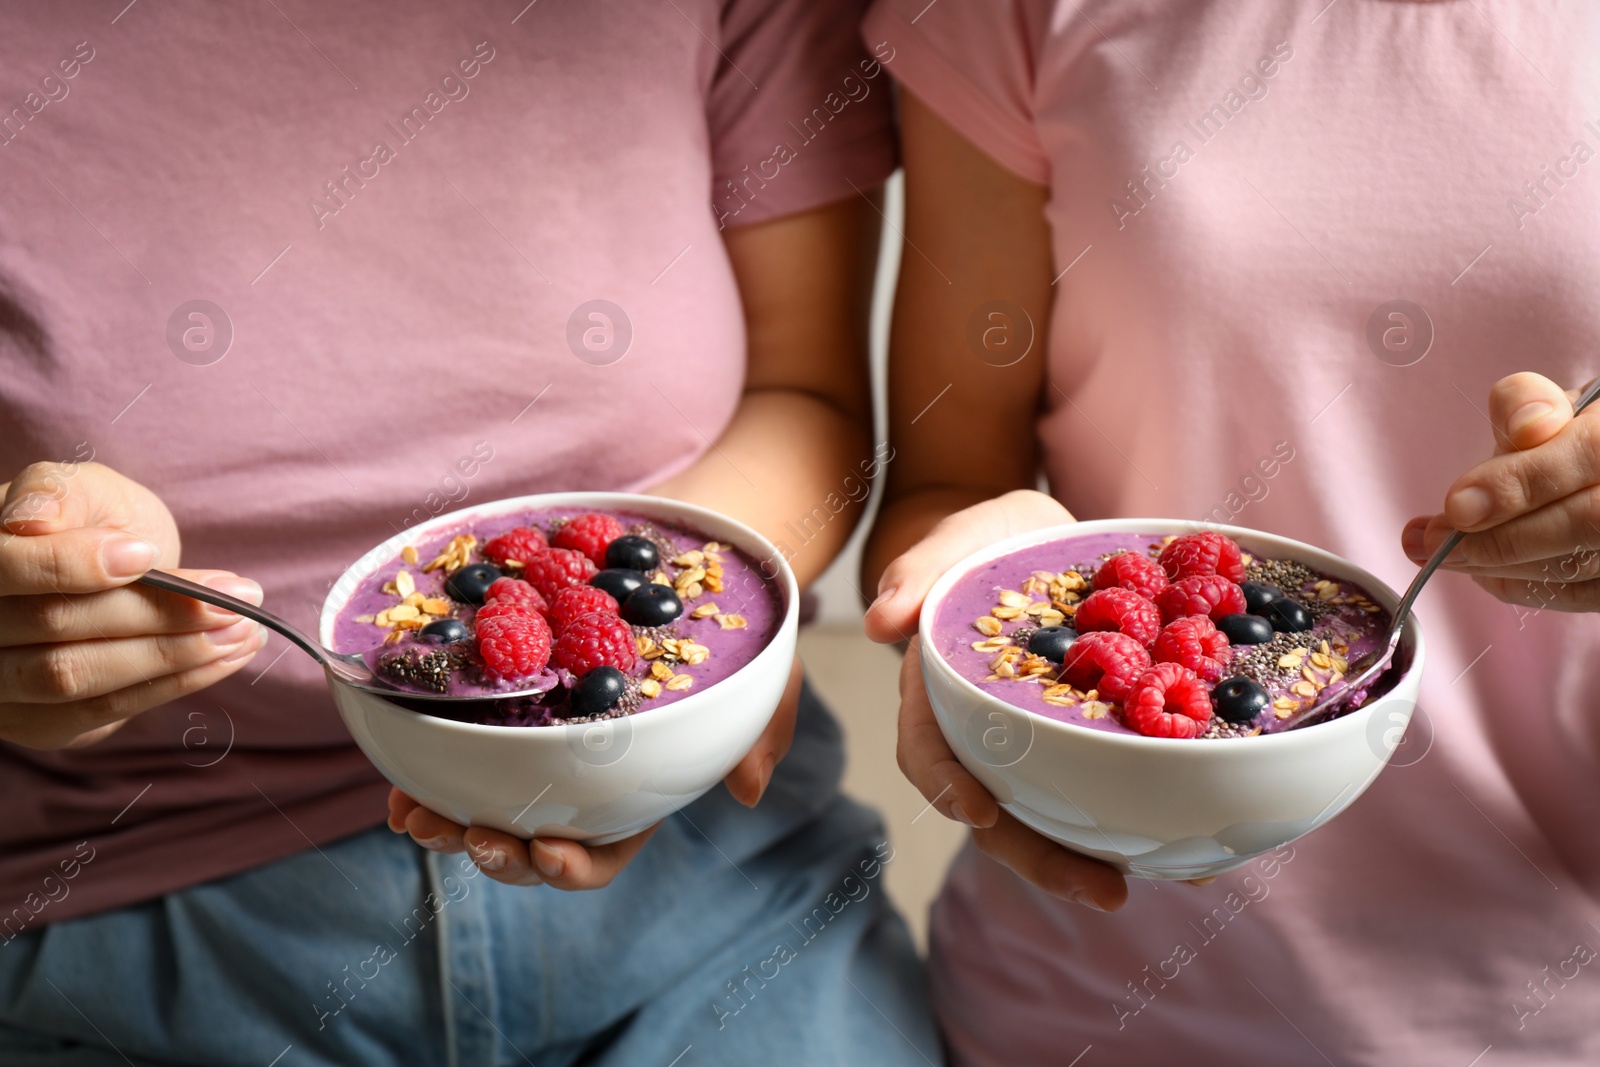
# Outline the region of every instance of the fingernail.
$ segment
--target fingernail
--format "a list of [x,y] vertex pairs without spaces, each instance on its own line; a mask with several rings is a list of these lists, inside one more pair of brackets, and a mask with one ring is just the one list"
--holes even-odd
[[435,836],[416,842],[423,848],[436,851],[445,848],[448,844],[448,839],[442,836]]
[[1419,524],[1409,525],[1402,532],[1402,544],[1403,550],[1408,557],[1414,560],[1422,558],[1425,554],[1424,539],[1425,525]]
[[251,657],[264,646],[268,638],[268,633],[265,628],[253,623],[246,623],[257,630],[256,637],[252,640],[248,639],[237,649],[222,658],[219,662],[229,664]]
[[506,853],[502,853],[498,848],[491,848],[487,845],[467,845],[472,851],[472,861],[484,870],[506,870]]
[[60,515],[60,501],[54,497],[42,494],[33,493],[21,497],[14,501],[0,513],[0,525],[6,525],[28,521],[47,521]]
[[949,809],[951,818],[970,827],[976,828],[978,824],[969,816],[965,812],[960,802],[952,802]]
[[565,860],[559,851],[537,840],[533,844],[532,853],[533,861],[541,873],[547,878],[553,879],[561,876],[565,868]]
[[130,537],[120,537],[107,542],[102,549],[103,566],[108,574],[116,578],[135,577],[149,570],[155,560],[157,552],[156,546],[146,541]]
[[1544,401],[1534,401],[1526,404],[1516,410],[1508,417],[1507,428],[1509,435],[1514,436],[1553,411],[1555,407]]
[[229,647],[244,641],[259,629],[259,625],[252,621],[242,619],[232,624],[221,628],[205,631],[207,639],[214,647]]
[[[263,590],[255,581],[237,575],[220,575],[205,579],[203,584],[219,592],[258,606],[263,602]],[[223,614],[234,614],[226,609],[211,605],[207,605],[212,611]]]
[[892,585],[888,587],[880,590],[876,598],[869,607],[869,610],[873,610],[888,602],[894,596],[897,591],[897,586]]
[[769,784],[775,767],[776,756],[770,755],[764,759],[758,772],[758,789],[756,795],[756,803],[758,803],[764,795]]
[[1072,900],[1086,907],[1099,912],[1105,913],[1109,910],[1085,890],[1073,890],[1070,895]]
[[1491,497],[1485,489],[1473,485],[1456,492],[1447,503],[1447,509],[1454,524],[1459,528],[1469,527],[1477,524],[1489,515],[1492,505]]

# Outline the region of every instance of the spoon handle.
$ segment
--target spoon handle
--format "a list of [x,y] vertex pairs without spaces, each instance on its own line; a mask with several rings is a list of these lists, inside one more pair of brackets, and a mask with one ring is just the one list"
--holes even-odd
[[269,611],[211,588],[161,570],[152,569],[139,578],[137,582],[217,606],[264,625],[285,637],[326,666],[331,666],[327,650],[311,640],[298,629]]

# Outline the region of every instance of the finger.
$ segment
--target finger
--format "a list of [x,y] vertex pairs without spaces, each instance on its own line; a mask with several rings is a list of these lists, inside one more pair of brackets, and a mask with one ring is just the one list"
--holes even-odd
[[467,828],[417,803],[406,815],[402,822],[404,828],[418,845],[432,851],[451,854],[463,852],[466,848],[463,837]]
[[923,539],[887,566],[879,583],[879,596],[867,610],[865,624],[867,635],[874,641],[889,643],[908,640],[917,627],[917,619],[928,590],[953,564],[983,547],[1022,531],[1074,521],[1070,513],[1050,496],[1029,490],[1009,493],[943,518]]
[[1474,467],[1454,482],[1445,499],[1444,518],[1454,528],[1470,531],[1480,530],[1533,510],[1591,486],[1600,478],[1600,412],[1586,412],[1570,420],[1555,437],[1526,450],[1499,454]]
[[1553,438],[1572,418],[1572,402],[1568,393],[1550,379],[1532,372],[1521,372],[1503,378],[1492,387],[1489,399],[1489,415],[1495,434],[1496,453],[1528,450]]
[[520,839],[504,832],[481,826],[467,827],[464,841],[466,850],[475,865],[493,880],[509,885],[536,886],[544,883],[544,879],[534,867],[530,855],[531,842]]
[[1567,612],[1600,612],[1600,581],[1587,581],[1568,583],[1515,579],[1490,576],[1474,576],[1473,581],[1492,595],[1506,603],[1524,607],[1536,614],[1544,610]]
[[610,883],[648,841],[659,827],[659,823],[624,840],[601,846],[586,846],[574,841],[561,839],[534,839],[530,850],[534,864],[546,884],[565,890],[582,890],[602,888]]
[[1004,812],[992,828],[973,830],[974,840],[980,851],[1008,867],[1020,877],[1050,894],[1102,911],[1117,911],[1127,900],[1127,888],[1124,876],[1108,865],[1071,851],[1029,829]]
[[[58,643],[91,639],[199,632],[229,625],[240,620],[235,614],[188,597],[145,586],[136,585],[78,595],[50,594],[0,597],[0,647]],[[263,591],[256,582],[224,571],[180,570],[177,574],[259,606]]]
[[21,703],[56,704],[85,700],[130,686],[199,667],[230,655],[259,649],[267,640],[267,632],[256,622],[241,620],[231,625],[198,633],[85,641],[0,649],[0,698]]
[[914,637],[903,660],[900,677],[901,702],[897,732],[897,761],[902,772],[942,816],[975,828],[992,826],[1002,813],[993,796],[962,766],[949,746],[937,721],[922,678],[920,639]]
[[1197,887],[1203,887],[1208,886],[1216,882],[1216,875],[1198,879],[1184,880],[1184,884],[1186,884]]
[[388,813],[387,825],[395,833],[407,833],[406,820],[410,813],[421,805],[418,802],[397,788],[392,787],[387,797]]
[[119,729],[126,720],[146,710],[209,687],[238,671],[253,659],[259,649],[248,645],[232,655],[190,670],[139,683],[86,701],[46,706],[28,703],[0,703],[0,737],[25,747],[37,749],[73,748],[95,743]]
[[[1486,529],[1466,535],[1446,559],[1445,566],[1466,572],[1485,572],[1517,577],[1539,574],[1546,562],[1570,560],[1564,579],[1576,580],[1595,576],[1576,568],[1589,565],[1586,561],[1595,552],[1591,546],[1600,542],[1600,487],[1577,493]],[[1421,561],[1431,556],[1454,531],[1438,516],[1424,530],[1415,560]]]
[[6,487],[4,502],[0,504],[0,529],[15,535],[33,536],[87,527],[103,527],[125,531],[160,543],[166,563],[176,564],[177,546],[170,517],[161,501],[147,488],[110,468],[95,462],[35,463],[23,469]]
[[736,800],[748,807],[755,807],[767,788],[776,765],[787,754],[793,739],[803,679],[803,669],[798,657],[794,662],[785,692],[775,713],[752,749],[723,780]]
[[86,527],[28,536],[12,536],[0,532],[0,596],[89,593],[128,584],[155,564],[159,549],[152,542],[111,528]]

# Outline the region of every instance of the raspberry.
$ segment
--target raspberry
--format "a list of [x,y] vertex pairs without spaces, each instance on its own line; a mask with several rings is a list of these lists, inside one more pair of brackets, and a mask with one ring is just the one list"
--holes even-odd
[[1167,576],[1161,565],[1144,554],[1122,550],[1105,561],[1096,573],[1094,579],[1094,588],[1098,590],[1119,587],[1131,590],[1153,601],[1168,584]]
[[1230,655],[1230,643],[1227,637],[1218,631],[1210,619],[1202,616],[1189,616],[1174,620],[1165,627],[1156,639],[1152,652],[1154,661],[1177,663],[1193,671],[1202,679],[1214,682],[1221,678]]
[[591,613],[570,621],[556,641],[552,657],[557,665],[580,677],[598,666],[612,666],[625,673],[635,665],[636,647],[631,627],[616,616],[599,613]]
[[584,615],[592,613],[608,614],[615,616],[619,614],[619,605],[611,595],[600,589],[592,586],[572,586],[557,593],[546,614],[553,631],[558,637],[572,621]]
[[1221,575],[1193,575],[1175,582],[1159,595],[1158,602],[1163,619],[1169,622],[1186,616],[1203,615],[1216,622],[1226,615],[1246,612],[1246,602],[1242,591],[1238,585]]
[[1178,663],[1155,663],[1135,681],[1124,703],[1124,717],[1128,724],[1145,736],[1192,738],[1199,735],[1212,713],[1209,695],[1204,684],[1194,672]]
[[597,569],[590,559],[581,552],[557,547],[549,549],[541,555],[526,561],[522,572],[524,579],[531,583],[548,603],[563,589],[570,586],[585,585],[597,573]]
[[542,617],[528,613],[517,605],[502,605],[502,611],[523,610],[523,614],[501,614],[482,621],[475,621],[478,654],[487,673],[509,680],[528,678],[544,670],[551,656],[551,636],[549,628]]
[[543,618],[531,605],[522,604],[513,601],[503,600],[478,609],[473,620],[475,628],[479,623],[496,618],[513,617],[528,618],[537,616]]
[[499,602],[506,602],[523,605],[540,614],[547,612],[547,604],[539,592],[527,581],[510,577],[502,576],[490,584],[485,595],[485,605]]
[[1160,554],[1158,561],[1171,581],[1177,581],[1191,576],[1218,574],[1234,582],[1242,582],[1245,573],[1239,546],[1229,538],[1213,531],[1204,531],[1178,537],[1167,545]]
[[549,545],[543,532],[535,528],[525,526],[515,528],[488,541],[483,548],[483,555],[503,569],[509,561],[517,561],[525,564],[548,551]]
[[604,567],[606,550],[610,543],[624,533],[621,523],[612,516],[592,513],[575,516],[570,519],[557,530],[550,541],[553,546],[581,551],[598,567]]
[[1074,626],[1079,632],[1116,631],[1131,637],[1147,648],[1153,644],[1161,628],[1161,616],[1155,604],[1145,597],[1131,590],[1115,587],[1092,592],[1080,605],[1074,619]]
[[1100,694],[1111,700],[1123,700],[1132,684],[1151,664],[1148,652],[1134,639],[1122,633],[1095,632],[1081,635],[1066,651],[1061,679],[1081,690],[1098,689]]

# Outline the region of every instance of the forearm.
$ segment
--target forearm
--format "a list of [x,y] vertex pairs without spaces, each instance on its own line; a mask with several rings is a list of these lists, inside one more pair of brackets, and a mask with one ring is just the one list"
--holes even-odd
[[723,512],[755,528],[780,548],[803,587],[820,575],[842,549],[860,517],[870,478],[877,468],[864,421],[813,395],[796,389],[768,388],[748,391],[726,430],[706,453],[690,467],[649,490],[654,494],[678,498]]

